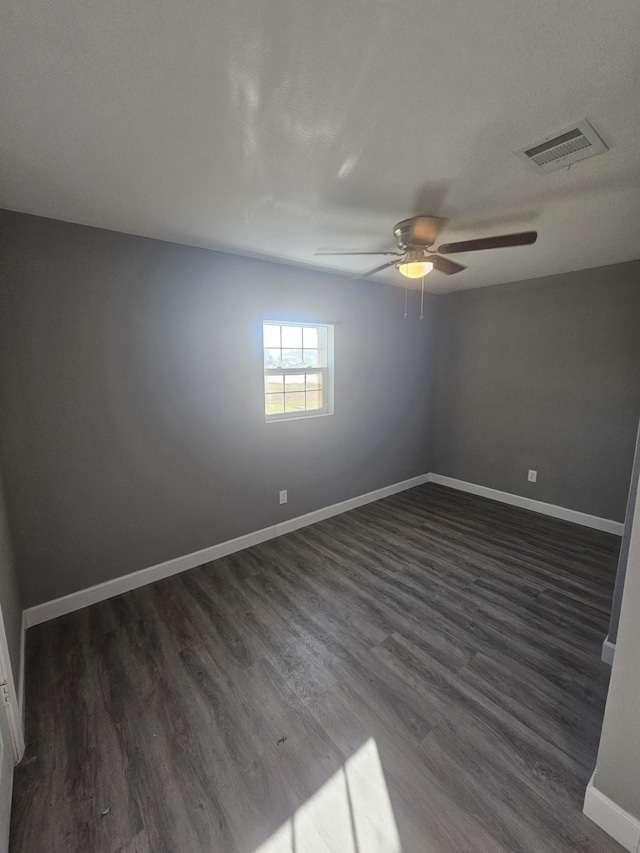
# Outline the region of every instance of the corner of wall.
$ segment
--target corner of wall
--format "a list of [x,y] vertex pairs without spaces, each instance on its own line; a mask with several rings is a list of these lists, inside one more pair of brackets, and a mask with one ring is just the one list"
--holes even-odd
[[586,791],[583,809],[583,813],[598,826],[618,842],[623,848],[631,853],[640,853],[640,820],[622,809],[594,786],[595,770]]
[[601,657],[602,662],[612,667],[615,653],[615,643],[610,641],[608,634],[603,643]]
[[25,710],[24,700],[25,688],[26,658],[26,637],[27,623],[26,612],[22,611],[20,647],[19,665],[17,693],[19,718],[22,722],[24,732]]

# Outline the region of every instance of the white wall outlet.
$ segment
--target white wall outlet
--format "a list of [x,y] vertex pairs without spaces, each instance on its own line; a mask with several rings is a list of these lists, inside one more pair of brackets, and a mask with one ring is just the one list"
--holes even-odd
[[528,473],[528,481],[531,482],[537,482],[537,471],[529,468]]
[[282,504],[286,504],[288,499],[287,490],[285,489],[279,491],[279,502],[282,506]]

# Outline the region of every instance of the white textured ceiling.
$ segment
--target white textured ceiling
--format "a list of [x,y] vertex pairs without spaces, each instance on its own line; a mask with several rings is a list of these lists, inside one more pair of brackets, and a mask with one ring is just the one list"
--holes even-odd
[[[314,259],[315,249],[328,246],[368,250],[393,248],[392,225],[417,212],[451,217],[439,242],[535,228],[540,234],[535,246],[455,256],[470,269],[450,278],[434,272],[427,280],[432,291],[481,286],[640,258],[640,49],[640,6],[633,0],[228,0],[3,0],[0,38],[0,207],[185,243],[353,272],[375,266],[375,259]],[[530,171],[511,152],[587,116],[612,149],[604,155],[545,176]],[[402,279],[395,271],[379,277],[392,284]]]

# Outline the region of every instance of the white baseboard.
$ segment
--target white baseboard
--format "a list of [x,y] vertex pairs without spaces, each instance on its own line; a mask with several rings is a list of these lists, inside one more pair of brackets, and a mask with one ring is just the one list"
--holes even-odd
[[583,811],[585,815],[619,843],[623,848],[631,853],[640,853],[640,820],[621,808],[594,786],[594,772],[586,790]]
[[427,473],[320,509],[218,544],[105,582],[29,608],[24,611],[25,623],[27,628],[189,569],[331,517],[431,481],[446,486],[618,535],[622,535],[623,527],[621,523],[470,483],[437,474]]
[[611,642],[607,636],[603,643],[601,657],[601,661],[611,666],[613,665],[616,644]]
[[362,506],[429,482],[431,475],[428,473],[387,486],[382,488],[347,500],[280,523],[276,525],[277,532],[276,536],[282,535],[317,522]]
[[624,524],[613,520],[603,518],[540,501],[467,482],[438,474],[432,473],[430,477],[430,481],[452,488],[550,516],[620,536],[623,534]]
[[25,624],[28,628],[181,572],[261,543],[320,521],[428,482],[430,474],[423,474],[341,502],[201,550],[122,576],[29,608],[24,611]]

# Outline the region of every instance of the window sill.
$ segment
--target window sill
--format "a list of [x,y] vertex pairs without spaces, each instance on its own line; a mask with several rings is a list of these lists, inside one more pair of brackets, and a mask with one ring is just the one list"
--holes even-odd
[[274,416],[269,418],[265,418],[265,424],[274,423],[301,421],[307,421],[307,420],[334,416],[332,412],[323,412],[316,414],[309,414],[290,416]]

